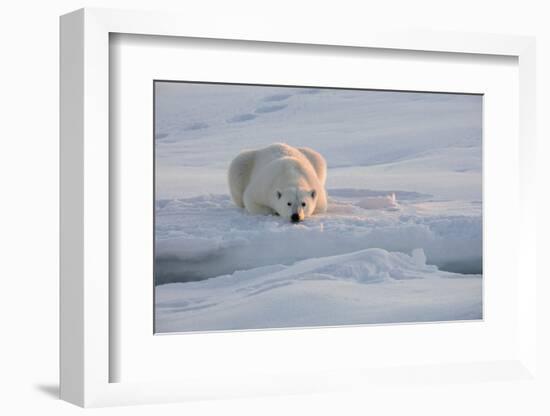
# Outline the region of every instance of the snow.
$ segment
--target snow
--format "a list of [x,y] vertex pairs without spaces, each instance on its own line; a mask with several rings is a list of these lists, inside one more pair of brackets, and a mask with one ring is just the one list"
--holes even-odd
[[373,248],[340,255],[302,260],[290,266],[274,265],[255,268],[194,283],[161,285],[156,288],[157,310],[157,332],[195,331],[249,329],[257,328],[300,327],[323,325],[339,325],[431,321],[435,315],[438,320],[474,319],[481,317],[481,276],[455,274],[440,271],[434,266],[426,265],[422,250],[415,250],[411,256]]
[[357,204],[359,207],[367,209],[381,209],[383,208],[392,210],[396,210],[399,208],[394,192],[389,195],[385,196],[375,196],[367,197],[358,201]]
[[[481,319],[482,253],[481,121],[481,96],[468,95],[239,86],[156,82],[156,206],[155,227],[156,332],[172,332],[444,320]],[[226,184],[227,166],[240,150],[282,141],[295,146],[309,146],[322,153],[328,161],[328,213],[312,217],[299,224],[290,224],[278,217],[249,215],[231,202]]]
[[[156,234],[157,283],[190,280],[199,280],[250,268],[273,264],[287,264],[312,257],[329,256],[376,247],[388,250],[409,253],[416,248],[423,248],[430,262],[443,268],[448,265],[461,262],[469,264],[471,269],[479,273],[481,258],[481,208],[479,204],[402,200],[400,209],[391,211],[364,209],[361,205],[362,198],[330,198],[327,214],[314,216],[299,224],[292,224],[276,216],[253,216],[236,207],[228,195],[207,195],[185,199],[164,200],[157,203]],[[447,211],[448,214],[433,215],[438,211]],[[336,194],[345,190],[333,190]]]

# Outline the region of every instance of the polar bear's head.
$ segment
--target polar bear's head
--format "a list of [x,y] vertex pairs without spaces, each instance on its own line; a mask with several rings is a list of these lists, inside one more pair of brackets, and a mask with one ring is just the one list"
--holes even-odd
[[315,209],[317,194],[316,190],[291,187],[286,189],[276,190],[274,197],[274,209],[279,216],[294,223],[300,222],[305,218],[312,215]]

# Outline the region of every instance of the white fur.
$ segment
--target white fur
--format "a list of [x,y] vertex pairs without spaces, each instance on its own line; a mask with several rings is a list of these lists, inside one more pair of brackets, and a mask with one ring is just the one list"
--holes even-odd
[[277,214],[290,221],[293,215],[301,220],[311,215],[325,212],[327,208],[327,197],[325,188],[326,174],[326,162],[320,154],[309,148],[295,148],[286,144],[276,143],[261,149],[242,151],[231,163],[228,174],[230,192],[235,203],[253,214]]

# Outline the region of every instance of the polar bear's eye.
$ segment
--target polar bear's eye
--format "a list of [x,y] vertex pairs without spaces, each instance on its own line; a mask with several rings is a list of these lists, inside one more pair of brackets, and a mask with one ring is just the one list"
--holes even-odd
[[303,201],[301,205],[303,206],[301,207],[303,207],[307,206],[306,205],[305,201],[304,203]]
[[287,205],[290,206],[293,204],[290,202],[288,202]]

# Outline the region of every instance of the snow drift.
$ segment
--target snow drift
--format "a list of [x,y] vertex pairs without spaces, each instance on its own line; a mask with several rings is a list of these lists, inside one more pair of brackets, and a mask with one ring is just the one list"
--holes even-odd
[[436,203],[403,201],[400,211],[375,211],[359,207],[361,199],[356,202],[352,199],[329,200],[329,209],[326,214],[314,216],[299,224],[291,224],[276,216],[253,216],[234,206],[228,195],[208,195],[194,198],[162,201],[157,205],[156,236],[156,261],[155,274],[157,284],[200,280],[255,267],[273,264],[288,264],[308,258],[337,255],[368,248],[378,248],[409,253],[416,248],[423,248],[430,264],[438,265],[441,269],[471,273],[481,273],[481,256],[482,234],[481,217],[474,214],[480,210],[479,204],[461,204],[462,215],[455,215],[449,203],[442,205]]
[[440,271],[434,266],[425,264],[425,256],[422,250],[414,250],[412,255],[390,252],[380,249],[368,249],[346,254],[303,260],[290,265],[272,265],[241,271],[198,282],[161,285],[156,288],[156,332],[228,330],[298,326],[334,325],[455,320],[460,319],[480,319],[482,315],[481,280],[479,275],[463,275]]

